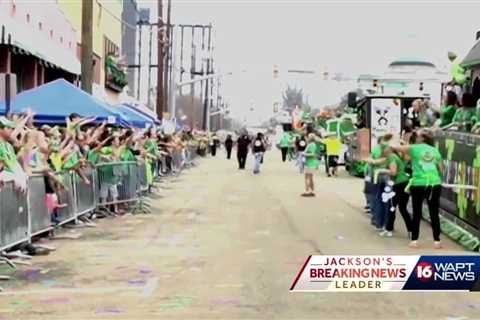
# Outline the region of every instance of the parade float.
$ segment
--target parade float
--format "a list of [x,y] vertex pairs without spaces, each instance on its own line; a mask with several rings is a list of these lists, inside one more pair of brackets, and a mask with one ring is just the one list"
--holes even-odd
[[349,106],[357,111],[357,120],[356,124],[357,130],[344,137],[345,142],[348,146],[348,150],[345,157],[345,163],[346,169],[351,175],[358,176],[363,176],[365,171],[366,163],[362,160],[369,157],[371,150],[377,143],[378,138],[388,133],[394,134],[394,138],[399,139],[406,124],[411,111],[413,102],[418,99],[423,100],[429,99],[425,96],[383,95],[367,95],[358,101],[354,98],[349,99]]

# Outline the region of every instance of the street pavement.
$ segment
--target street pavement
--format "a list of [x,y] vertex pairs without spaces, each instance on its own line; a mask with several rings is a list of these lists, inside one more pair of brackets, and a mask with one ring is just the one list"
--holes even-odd
[[480,319],[480,300],[478,295],[465,293],[290,293],[288,288],[309,254],[466,254],[462,248],[445,238],[445,249],[440,251],[432,249],[431,231],[427,224],[422,224],[421,249],[409,249],[402,221],[397,219],[397,232],[393,238],[381,239],[369,225],[369,219],[363,212],[362,180],[350,177],[342,171],[340,178],[326,178],[322,170],[316,175],[317,198],[301,198],[303,179],[291,162],[281,163],[279,151],[268,152],[260,175],[252,175],[253,158],[249,158],[246,171],[238,171],[235,160],[227,161],[222,152],[215,158],[200,159],[196,167],[184,171],[181,176],[161,183],[152,200],[152,214],[101,219],[96,228],[84,228],[66,232],[83,234],[78,240],[58,240],[44,242],[57,247],[56,251],[47,256],[34,257],[31,266],[21,266],[13,273],[2,265],[0,274],[11,274],[14,279],[1,284],[6,290],[0,294],[0,320],[59,319],[345,319]]

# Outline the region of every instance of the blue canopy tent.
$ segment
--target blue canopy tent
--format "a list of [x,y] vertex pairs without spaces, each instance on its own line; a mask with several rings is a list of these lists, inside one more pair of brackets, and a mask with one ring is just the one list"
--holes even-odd
[[[17,95],[13,102],[11,112],[16,113],[26,112],[30,108],[35,114],[34,122],[38,124],[50,124],[52,125],[65,124],[67,116],[72,113],[76,113],[84,117],[97,117],[96,122],[99,123],[105,121],[112,125],[129,126],[131,125],[126,117],[107,104],[92,96],[63,79],[59,79],[30,90],[25,91]],[[0,101],[0,114],[5,114],[5,101]]]
[[155,120],[150,117],[137,110],[130,107],[124,104],[120,104],[115,106],[115,110],[119,112],[126,117],[133,126],[140,128],[144,128],[151,127],[155,125]]

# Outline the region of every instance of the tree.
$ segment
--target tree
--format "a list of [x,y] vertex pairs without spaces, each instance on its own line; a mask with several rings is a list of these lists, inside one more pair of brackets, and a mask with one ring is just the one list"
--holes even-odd
[[283,94],[283,105],[288,111],[292,111],[296,105],[301,106],[299,107],[303,106],[303,91],[302,89],[292,88],[289,85]]

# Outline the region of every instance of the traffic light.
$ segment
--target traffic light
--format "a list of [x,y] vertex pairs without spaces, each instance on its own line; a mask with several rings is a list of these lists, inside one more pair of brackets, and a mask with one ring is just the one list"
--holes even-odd
[[374,89],[375,87],[375,90],[378,86],[378,80],[376,79],[374,79],[372,85]]
[[274,65],[273,68],[273,78],[276,79],[278,78],[279,74],[279,70],[277,65]]
[[423,82],[420,82],[419,87],[419,91],[423,91],[424,90],[424,86]]

